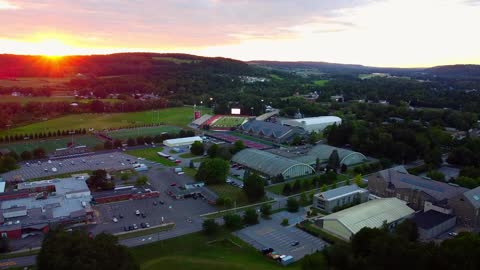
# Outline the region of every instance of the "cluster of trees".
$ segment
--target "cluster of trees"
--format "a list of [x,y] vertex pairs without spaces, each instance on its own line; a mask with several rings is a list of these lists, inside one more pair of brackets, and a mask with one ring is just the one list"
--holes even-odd
[[353,236],[351,242],[343,244],[338,243],[329,247],[322,253],[317,253],[307,257],[302,263],[302,269],[306,270],[315,269],[358,270],[366,269],[370,270],[397,269],[460,269],[471,270],[480,268],[478,257],[480,253],[480,236],[476,233],[462,233],[455,238],[446,240],[439,244],[416,241],[418,236],[416,225],[410,221],[399,224],[392,233],[385,228],[365,228]]
[[75,230],[72,232],[67,232],[60,228],[50,230],[46,235],[42,243],[42,247],[37,257],[36,269],[43,270],[62,270],[67,269],[90,270],[140,270],[139,265],[130,252],[127,247],[119,244],[117,238],[112,235],[103,233],[91,238],[85,231]]
[[243,189],[248,198],[249,202],[255,202],[260,200],[264,198],[265,194],[264,185],[264,181],[258,174],[254,173],[250,174],[246,177],[244,177],[244,185]]
[[[232,231],[239,230],[245,226],[254,225],[259,223],[259,216],[257,212],[254,208],[250,208],[245,210],[243,215],[241,216],[237,214],[228,214],[223,216],[224,224],[226,228]],[[215,235],[220,229],[220,225],[213,219],[208,219],[203,222],[202,226],[204,233],[208,235]],[[267,206],[263,207],[261,212],[263,216],[268,218],[271,213],[271,207]]]
[[18,141],[23,141],[27,139],[42,139],[54,137],[60,137],[69,136],[70,134],[83,135],[87,133],[85,129],[78,129],[74,130],[61,130],[44,132],[27,134],[22,134],[8,135],[0,137],[0,143],[8,143]]
[[282,194],[286,196],[296,194],[326,185],[330,185],[338,181],[338,175],[334,171],[330,171],[320,175],[311,178],[311,179],[296,180],[292,183],[290,182],[285,184],[282,190]]
[[86,182],[89,188],[94,191],[103,190],[113,190],[115,186],[115,184],[112,176],[109,177],[108,173],[104,170],[99,169],[101,170],[95,170],[89,178],[88,178]]
[[213,158],[205,161],[201,163],[195,176],[196,181],[204,181],[208,185],[220,184],[224,184],[228,175],[230,167],[229,162],[225,160],[218,158]]
[[23,151],[19,156],[16,152],[12,151],[9,152],[4,155],[0,153],[0,173],[2,173],[13,170],[17,168],[17,162],[21,160],[25,161],[30,160],[33,158],[38,159],[44,158],[46,156],[46,152],[43,148],[39,147],[40,148],[36,148],[31,152],[27,150]]

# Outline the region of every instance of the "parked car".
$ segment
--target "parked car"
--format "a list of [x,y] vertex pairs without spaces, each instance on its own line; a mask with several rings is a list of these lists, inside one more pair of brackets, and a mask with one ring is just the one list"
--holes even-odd
[[115,223],[119,222],[117,221],[119,220],[115,217],[113,217],[112,221]]
[[292,243],[291,246],[298,246],[300,244],[299,241],[296,241]]
[[146,218],[146,214],[145,213],[141,213],[142,218]]
[[135,213],[138,217],[141,213],[139,210],[136,210]]
[[458,233],[456,232],[449,232],[448,235],[453,237],[458,235]]
[[150,226],[151,225],[147,222],[148,223],[145,223],[146,228],[149,228]]
[[145,222],[144,224],[143,222],[140,224],[141,228],[146,228]]
[[132,225],[134,230],[138,229],[138,226],[135,224]]
[[161,200],[159,200],[159,204],[163,205],[164,203],[165,205],[165,202]]
[[178,184],[174,182],[169,185],[171,186],[176,186]]

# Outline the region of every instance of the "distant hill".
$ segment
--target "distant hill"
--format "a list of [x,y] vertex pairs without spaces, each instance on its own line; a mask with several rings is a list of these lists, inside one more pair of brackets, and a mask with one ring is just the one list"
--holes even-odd
[[197,69],[206,72],[249,75],[254,69],[242,61],[218,57],[214,58],[183,54],[136,53],[117,53],[119,54],[83,56],[67,56],[59,58],[52,58],[41,56],[14,55],[6,54],[0,55],[0,78],[31,77],[60,77],[74,75],[80,73],[85,75],[102,76],[129,75],[135,74],[148,75],[170,72],[179,72],[187,70]]
[[310,62],[268,61],[250,61],[249,64],[271,69],[279,70],[288,72],[312,74],[318,73],[333,74],[349,74],[356,75],[364,73],[388,73],[396,75],[419,77],[430,76],[450,78],[469,78],[480,79],[480,65],[451,65],[439,66],[428,68],[393,68],[375,67],[351,64],[343,64],[323,62]]

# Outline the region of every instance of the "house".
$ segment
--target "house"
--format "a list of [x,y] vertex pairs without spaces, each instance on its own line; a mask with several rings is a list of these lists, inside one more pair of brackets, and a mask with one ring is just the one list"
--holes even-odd
[[427,179],[414,175],[409,174],[403,166],[396,167],[384,170],[374,173],[367,177],[368,183],[368,190],[373,194],[382,197],[394,197],[408,202],[410,207],[417,210],[423,210],[426,202],[433,204],[436,208],[450,209],[449,200],[465,193],[468,189],[454,185],[449,184],[442,182]]
[[318,209],[325,212],[329,213],[333,212],[337,209],[350,205],[359,204],[367,201],[369,193],[368,190],[361,188],[356,185],[347,185],[316,194],[314,195],[313,200],[313,206]]
[[350,240],[352,236],[364,228],[380,228],[386,224],[391,230],[393,228],[404,220],[411,217],[415,211],[407,206],[405,202],[396,198],[384,198],[382,199],[372,200],[343,210],[320,218],[316,223],[326,231],[338,237],[348,241]]
[[419,239],[424,240],[429,240],[436,237],[441,234],[451,229],[455,226],[456,222],[456,216],[435,211],[436,210],[424,211],[418,213],[412,218],[413,222],[417,225],[419,235]]

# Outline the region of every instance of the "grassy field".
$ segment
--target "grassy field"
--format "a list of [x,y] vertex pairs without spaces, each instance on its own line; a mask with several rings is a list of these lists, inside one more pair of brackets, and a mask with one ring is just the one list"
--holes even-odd
[[45,86],[52,87],[60,88],[64,88],[65,86],[64,84],[70,81],[71,77],[54,78],[42,77],[20,77],[22,78],[10,79],[0,79],[0,86],[4,87],[8,87],[17,86],[23,88],[29,88],[27,87],[36,88],[40,88]]
[[172,223],[173,224],[168,224],[164,226],[146,229],[139,230],[131,232],[123,233],[116,235],[120,241],[121,240],[126,239],[148,235],[165,231],[173,229],[176,225]]
[[329,81],[327,80],[316,80],[312,83],[314,83],[314,85],[319,86],[323,86]]
[[[58,148],[62,148],[67,147],[67,144],[72,141],[72,137],[65,137],[61,138],[40,140],[27,140],[23,142],[17,142],[10,144],[6,144],[0,145],[0,148],[7,148],[20,154],[22,152],[26,150],[31,151],[36,148],[41,147],[45,149],[48,153],[53,151]],[[76,145],[87,145],[87,147],[93,147],[98,144],[103,144],[103,142],[94,136],[86,135],[84,136],[74,136],[73,140]]]
[[124,153],[138,157],[141,157],[154,162],[160,163],[167,166],[174,166],[177,164],[163,157],[160,157],[156,152],[160,152],[164,149],[161,147],[157,147],[155,148],[151,148],[132,150],[127,151]]
[[283,78],[275,74],[270,74],[270,77],[275,80],[283,80]]
[[216,127],[235,127],[240,125],[244,122],[246,118],[245,117],[229,116],[223,116],[214,122],[211,126]]
[[177,127],[171,126],[160,126],[158,127],[146,127],[140,128],[124,129],[108,132],[108,136],[109,136],[115,139],[122,139],[135,138],[139,136],[149,136],[153,137],[157,135],[159,135],[163,132],[172,133],[178,133],[181,129]]
[[249,204],[247,197],[243,189],[238,188],[228,184],[220,184],[218,185],[209,185],[208,188],[214,192],[220,197],[225,198],[229,198],[233,201],[231,202],[236,202],[237,207]]
[[227,232],[222,232],[213,238],[208,237],[201,233],[195,233],[163,241],[141,246],[131,249],[134,256],[140,263],[142,270],[167,269],[186,270],[201,270],[205,269],[226,270],[241,270],[239,269],[260,270],[289,269],[300,269],[300,264],[295,264],[285,267],[263,256],[253,248],[236,237]]
[[158,112],[152,111],[133,112],[129,113],[81,114],[70,115],[36,123],[24,126],[12,128],[9,131],[5,130],[0,132],[0,137],[9,134],[26,134],[42,132],[55,131],[65,129],[70,129],[92,128],[96,130],[101,130],[109,128],[115,128],[156,123],[160,122],[166,125],[184,127],[192,121],[193,115],[193,109],[190,107],[177,107],[158,110]]
[[[0,103],[17,102],[15,103],[25,104],[29,102],[71,102],[84,103],[88,103],[93,101],[93,99],[77,99],[74,97],[60,97],[56,96],[46,97],[18,97],[7,95],[1,95],[0,98]],[[116,99],[99,99],[100,101],[105,102],[117,102],[121,100]]]
[[197,157],[197,156],[189,152],[185,152],[187,153],[183,153],[179,155],[179,157],[184,158],[190,158]]

